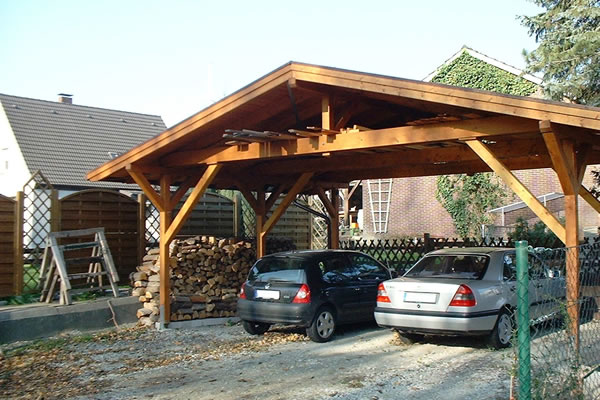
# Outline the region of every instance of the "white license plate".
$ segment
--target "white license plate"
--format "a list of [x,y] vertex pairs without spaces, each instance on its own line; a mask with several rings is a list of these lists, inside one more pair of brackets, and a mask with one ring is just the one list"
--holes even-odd
[[269,290],[256,290],[256,298],[268,299],[272,299],[277,300],[280,298],[280,293],[279,291]]
[[436,293],[414,292],[404,292],[404,302],[419,303],[425,303],[434,304],[437,302],[438,294]]

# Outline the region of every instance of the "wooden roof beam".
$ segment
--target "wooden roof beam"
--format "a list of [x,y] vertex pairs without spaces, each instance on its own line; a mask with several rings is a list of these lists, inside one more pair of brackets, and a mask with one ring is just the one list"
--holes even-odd
[[171,154],[163,160],[163,164],[169,166],[184,166],[192,160],[196,163],[216,163],[246,160],[255,160],[297,155],[296,156],[353,150],[368,150],[373,148],[424,143],[438,141],[447,141],[456,140],[466,137],[485,137],[497,135],[528,133],[540,131],[536,121],[510,117],[493,117],[484,119],[460,121],[440,124],[421,126],[410,126],[367,131],[341,133],[335,136],[322,136],[314,138],[300,139],[292,143],[283,141],[259,144],[253,143],[241,148],[224,148],[218,153],[213,148],[205,151],[177,152]]

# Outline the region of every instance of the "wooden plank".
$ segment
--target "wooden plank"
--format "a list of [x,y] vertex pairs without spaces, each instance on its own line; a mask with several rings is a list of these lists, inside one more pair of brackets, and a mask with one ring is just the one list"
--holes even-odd
[[23,255],[24,249],[23,237],[24,215],[24,196],[22,190],[16,193],[15,216],[16,214],[15,223],[15,237],[14,244],[15,248],[14,253],[14,262],[15,274],[14,291],[15,295],[21,295],[23,291],[24,279],[23,280],[24,268],[24,259]]
[[283,192],[285,188],[284,184],[279,184],[275,189],[269,196],[270,197],[266,200],[265,207],[266,212],[268,212],[273,206]]
[[282,215],[295,198],[298,193],[303,189],[310,180],[315,173],[309,172],[307,173],[303,173],[300,177],[288,192],[284,198],[271,215],[268,219],[265,224],[262,228],[262,232],[266,235],[277,221]]
[[335,124],[334,119],[333,105],[332,96],[327,96],[323,96],[321,100],[321,116],[322,126],[321,124],[323,130],[332,130]]
[[486,145],[477,140],[467,140],[466,143],[521,199],[556,235],[564,244],[566,241],[566,232],[565,228],[558,220],[512,173],[501,161],[496,158]]

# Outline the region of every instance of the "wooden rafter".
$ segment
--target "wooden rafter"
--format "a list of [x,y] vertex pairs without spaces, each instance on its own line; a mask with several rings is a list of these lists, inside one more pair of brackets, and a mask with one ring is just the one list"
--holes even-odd
[[477,140],[467,140],[466,143],[517,195],[556,235],[564,244],[566,241],[566,232],[565,228],[558,220],[514,175],[490,150],[486,145]]

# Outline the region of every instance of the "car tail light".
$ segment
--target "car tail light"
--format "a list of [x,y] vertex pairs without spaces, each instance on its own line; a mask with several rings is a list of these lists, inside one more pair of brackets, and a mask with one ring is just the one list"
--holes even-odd
[[476,305],[476,300],[473,292],[469,286],[462,284],[464,285],[460,285],[451,302],[450,301],[450,306],[454,306],[471,307]]
[[292,302],[293,303],[310,303],[311,301],[311,297],[309,288],[306,284],[302,284],[295,297]]
[[241,299],[246,299],[245,289],[246,283],[244,282],[241,287],[239,295],[240,300]]
[[384,286],[382,282],[378,285],[377,296],[376,301],[378,302],[391,303]]

